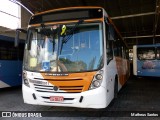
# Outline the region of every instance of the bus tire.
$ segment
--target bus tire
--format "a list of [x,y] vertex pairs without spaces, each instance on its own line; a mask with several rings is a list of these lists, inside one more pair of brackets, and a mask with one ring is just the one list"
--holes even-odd
[[116,75],[115,79],[114,88],[114,98],[116,99],[118,96],[118,79]]

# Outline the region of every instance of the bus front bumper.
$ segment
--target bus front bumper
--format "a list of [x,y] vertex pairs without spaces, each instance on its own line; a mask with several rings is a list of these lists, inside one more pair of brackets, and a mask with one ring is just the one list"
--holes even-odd
[[[96,89],[90,90],[84,92],[78,93],[54,93],[42,92],[38,92],[24,85],[22,87],[23,91],[23,95],[24,103],[37,105],[54,106],[65,106],[72,107],[89,108],[105,108],[107,105],[106,93],[106,89],[104,87],[100,87]],[[64,98],[65,99],[61,102],[55,102],[50,100],[51,95],[52,96],[59,96]]]

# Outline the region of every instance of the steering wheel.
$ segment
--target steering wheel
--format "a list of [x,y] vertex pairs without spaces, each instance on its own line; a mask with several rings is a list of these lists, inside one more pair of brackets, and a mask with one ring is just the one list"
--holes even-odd
[[[51,68],[52,70],[55,69],[55,71],[58,71],[56,70],[57,69],[57,65],[58,65],[58,70],[62,71],[62,72],[67,72],[68,70],[67,70],[66,66],[58,60],[58,62],[56,62],[56,60],[49,61],[52,63],[52,62],[55,62],[55,67],[54,68],[52,68],[53,66],[51,65]],[[57,64],[57,65],[56,65]]]

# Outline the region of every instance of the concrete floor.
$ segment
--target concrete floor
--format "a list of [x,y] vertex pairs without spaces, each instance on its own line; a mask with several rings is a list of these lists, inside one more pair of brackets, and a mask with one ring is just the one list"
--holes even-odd
[[[72,108],[66,107],[55,107],[41,106],[24,104],[23,101],[21,87],[10,88],[0,89],[0,111],[44,111],[44,115],[47,114],[53,117],[48,117],[47,119],[51,119],[53,120],[54,115],[54,119],[75,119],[84,119],[86,120],[94,118],[95,119],[101,118],[102,119],[106,119],[106,117],[110,117],[107,119],[116,119],[118,120],[124,118],[122,119],[126,119],[129,117],[130,119],[142,119],[142,116],[141,118],[137,118],[131,117],[131,113],[157,113],[159,116],[159,118],[157,117],[153,117],[152,119],[156,120],[156,119],[160,119],[160,78],[139,78],[131,77],[127,82],[127,83],[121,90],[118,95],[118,98],[114,100],[113,101],[106,109],[97,110],[91,109]],[[150,120],[151,118],[146,117],[144,118]],[[7,118],[0,118],[0,120],[3,119],[9,119]],[[21,120],[27,118],[20,118]],[[34,118],[35,120],[37,119],[38,120],[38,118]],[[42,118],[42,119],[47,120],[43,118]],[[121,117],[123,118],[118,118]]]

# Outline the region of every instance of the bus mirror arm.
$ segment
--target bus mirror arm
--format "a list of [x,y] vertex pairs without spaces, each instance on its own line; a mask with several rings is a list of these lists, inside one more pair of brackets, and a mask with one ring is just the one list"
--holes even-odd
[[20,32],[27,33],[27,31],[23,29],[16,29],[16,32],[14,45],[16,47],[18,47],[19,43],[19,36]]
[[19,41],[19,30],[16,30],[16,33],[14,45],[16,47],[18,47]]
[[16,31],[23,32],[23,33],[27,33],[28,32],[24,29],[21,28],[17,29],[16,30]]

